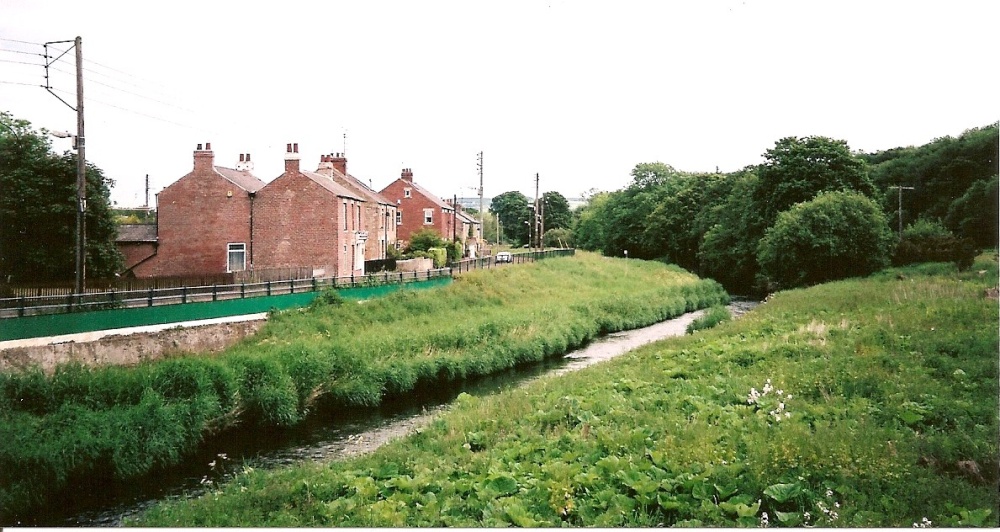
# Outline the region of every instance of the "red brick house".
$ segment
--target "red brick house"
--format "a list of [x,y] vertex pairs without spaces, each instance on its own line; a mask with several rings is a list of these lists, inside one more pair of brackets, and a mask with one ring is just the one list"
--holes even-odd
[[236,169],[215,166],[210,143],[205,143],[204,150],[199,143],[194,153],[194,165],[192,171],[164,189],[157,196],[157,214],[156,241],[152,245],[153,253],[131,265],[127,271],[138,277],[186,276],[209,275],[245,270],[250,266],[250,248],[252,240],[251,220],[255,193],[264,187],[265,183],[250,173],[249,154]]
[[257,192],[253,211],[254,247],[252,255],[254,267],[260,269],[283,268],[311,268],[314,277],[342,277],[364,274],[365,247],[368,235],[364,223],[364,198],[336,182],[329,176],[301,170],[297,144],[288,144],[285,159],[285,172]]
[[380,194],[360,180],[347,172],[347,162],[346,155],[341,152],[322,156],[316,173],[332,178],[337,183],[365,200],[363,211],[364,218],[363,225],[367,229],[368,239],[365,249],[365,260],[374,260],[387,258],[387,245],[396,246],[397,239],[396,212],[396,204]]
[[457,235],[455,228],[454,208],[414,182],[412,169],[402,169],[401,177],[380,191],[380,194],[397,205],[396,221],[397,235],[401,248],[405,248],[414,233],[427,228],[434,229],[447,241],[452,241]]

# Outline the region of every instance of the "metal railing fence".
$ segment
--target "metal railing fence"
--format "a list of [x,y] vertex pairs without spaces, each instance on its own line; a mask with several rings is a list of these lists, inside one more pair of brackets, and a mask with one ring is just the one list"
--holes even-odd
[[[0,318],[11,318],[112,309],[133,308],[215,301],[320,291],[330,288],[347,288],[366,287],[424,281],[442,277],[448,277],[473,270],[494,268],[498,266],[493,257],[461,260],[449,267],[422,271],[406,272],[386,271],[361,276],[308,278],[247,283],[243,282],[236,283],[129,290],[108,290],[94,292],[0,298]],[[575,249],[555,249],[542,251],[532,251],[513,254],[512,264],[525,263],[552,257],[574,255]]]

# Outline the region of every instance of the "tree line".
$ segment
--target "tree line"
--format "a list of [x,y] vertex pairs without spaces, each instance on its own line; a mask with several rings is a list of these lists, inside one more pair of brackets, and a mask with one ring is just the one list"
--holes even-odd
[[[604,255],[665,260],[718,281],[735,293],[759,293],[870,273],[890,264],[942,259],[969,265],[976,250],[998,246],[998,124],[966,131],[959,138],[942,137],[920,147],[899,148],[870,154],[852,152],[846,141],[819,136],[782,138],[763,154],[764,162],[730,173],[688,173],[659,162],[637,164],[631,172],[632,182],[622,190],[592,194],[587,204],[575,213],[571,234],[577,248],[601,251]],[[898,189],[892,187],[905,187],[901,212]]]
[[[618,191],[586,193],[587,204],[573,212],[562,193],[542,193],[539,213],[545,246],[573,246],[614,256],[664,260],[718,281],[735,293],[757,293],[868,273],[886,265],[926,260],[953,260],[968,265],[975,250],[998,246],[998,127],[997,123],[967,131],[957,138],[943,137],[919,147],[896,148],[869,154],[852,152],[846,141],[819,136],[783,138],[764,153],[764,162],[730,173],[695,173],[679,171],[664,163],[639,163],[632,169],[630,185]],[[75,187],[76,155],[69,151],[57,155],[45,131],[35,131],[29,122],[0,111],[0,293],[5,283],[71,280],[74,274]],[[115,245],[117,227],[109,195],[114,182],[93,164],[87,164],[86,269],[90,278],[110,277],[121,270],[123,260]],[[513,190],[493,198],[483,229],[487,240],[522,246],[537,242],[533,201]]]

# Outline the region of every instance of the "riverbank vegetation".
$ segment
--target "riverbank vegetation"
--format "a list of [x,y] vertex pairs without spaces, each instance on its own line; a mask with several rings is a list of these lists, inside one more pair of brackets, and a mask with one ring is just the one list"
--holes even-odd
[[0,523],[15,524],[20,515],[77,485],[100,486],[101,482],[138,478],[180,462],[206,438],[237,425],[273,430],[296,424],[313,409],[370,406],[423,384],[487,374],[561,354],[609,332],[645,326],[692,310],[727,302],[728,296],[717,282],[700,279],[678,268],[660,263],[606,259],[587,252],[569,257],[464,274],[447,287],[429,291],[405,291],[362,303],[342,301],[334,292],[319,298],[311,308],[274,313],[259,333],[219,355],[182,356],[133,368],[113,367],[95,369],[77,365],[60,366],[51,377],[40,370],[0,376]]
[[741,318],[681,338],[664,340],[596,366],[487,397],[461,396],[448,411],[423,428],[364,457],[327,463],[310,463],[271,472],[247,472],[197,500],[164,503],[136,522],[145,526],[304,526],[315,527],[462,526],[809,526],[826,527],[997,526],[998,402],[997,262],[995,252],[963,271],[945,263],[886,270],[873,276],[781,292]]

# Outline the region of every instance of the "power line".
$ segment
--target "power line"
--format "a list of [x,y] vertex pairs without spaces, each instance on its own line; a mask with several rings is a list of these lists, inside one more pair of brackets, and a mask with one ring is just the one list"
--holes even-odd
[[39,43],[20,40],[4,38],[0,37],[0,41],[15,42],[23,44],[28,44],[40,46],[43,46],[43,43]]
[[42,85],[34,84],[31,83],[17,82],[0,80],[0,84],[19,85],[34,87],[43,87]]
[[32,63],[24,61],[11,60],[5,59],[0,59],[0,62],[16,64],[21,64],[33,66],[43,67],[46,65],[39,63]]
[[8,49],[4,48],[0,48],[0,52],[15,53],[23,54],[28,55],[36,55],[44,58],[44,54],[39,53],[35,52],[29,52],[21,50]]
[[[84,97],[86,101],[117,109],[137,115],[167,123],[188,129],[200,131],[211,132],[213,131],[194,126],[173,121],[153,115],[140,112],[135,110],[88,97]],[[53,91],[70,95],[71,93],[64,90],[52,88]]]

